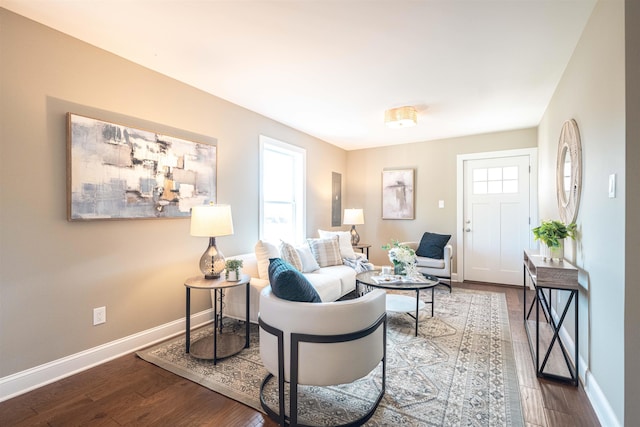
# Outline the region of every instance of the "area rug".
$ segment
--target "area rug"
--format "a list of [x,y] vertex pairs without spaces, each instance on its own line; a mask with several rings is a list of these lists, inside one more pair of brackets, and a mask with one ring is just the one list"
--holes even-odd
[[[367,426],[409,425],[414,426],[523,426],[523,418],[505,295],[500,293],[454,289],[452,293],[447,290],[436,289],[435,317],[431,318],[429,306],[420,313],[418,337],[414,336],[414,320],[406,314],[389,313],[388,321],[386,394]],[[250,348],[216,363],[196,359],[186,354],[184,336],[179,337],[138,352],[139,357],[260,411],[259,386],[266,373],[259,356],[259,337],[257,325],[252,325]],[[333,387],[301,387],[299,408],[300,422],[316,425],[336,425],[356,419],[371,403],[380,388],[380,369],[376,369],[367,377],[352,384]],[[211,326],[192,332],[192,341],[212,333]],[[224,326],[242,335],[243,328],[238,322],[229,319]],[[267,390],[268,399],[277,409],[275,387]],[[427,302],[431,296],[427,291],[422,297]],[[354,360],[344,363],[358,363]]]

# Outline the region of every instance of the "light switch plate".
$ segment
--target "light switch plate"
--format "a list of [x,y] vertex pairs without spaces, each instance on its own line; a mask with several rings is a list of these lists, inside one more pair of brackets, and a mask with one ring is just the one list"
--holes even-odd
[[444,208],[444,200],[439,200],[438,205],[439,208]]
[[608,190],[608,194],[609,198],[615,198],[616,196],[616,174],[610,174],[609,177]]

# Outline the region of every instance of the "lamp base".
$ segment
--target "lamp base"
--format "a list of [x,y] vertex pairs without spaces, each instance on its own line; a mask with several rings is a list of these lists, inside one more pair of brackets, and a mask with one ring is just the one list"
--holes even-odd
[[352,246],[356,246],[359,242],[360,241],[360,237],[357,232],[354,224],[352,227],[350,231],[351,235],[351,244]]
[[201,272],[204,274],[204,278],[208,280],[220,279],[221,275],[225,268],[225,260],[221,251],[216,246],[215,237],[210,237],[209,245],[202,256],[199,264]]

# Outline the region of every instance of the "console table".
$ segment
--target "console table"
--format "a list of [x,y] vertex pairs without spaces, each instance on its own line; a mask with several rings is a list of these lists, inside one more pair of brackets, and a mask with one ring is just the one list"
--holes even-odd
[[[546,260],[535,251],[524,250],[523,296],[524,306],[524,324],[537,375],[539,377],[568,382],[578,386],[579,337],[578,332],[578,294],[579,290],[578,275],[578,269],[566,260],[561,262]],[[564,322],[572,302],[574,310],[575,349],[572,361],[560,334],[560,330]],[[552,291],[569,293],[564,305],[560,310],[558,320],[554,319],[551,312],[552,302]],[[558,367],[551,368],[550,357],[552,353],[561,353],[568,375],[564,375],[558,372]],[[527,275],[530,277],[534,292],[534,297],[529,306],[527,302]],[[530,330],[532,322],[529,318],[535,305],[535,312],[534,331]],[[544,317],[544,323],[540,318],[541,310]]]

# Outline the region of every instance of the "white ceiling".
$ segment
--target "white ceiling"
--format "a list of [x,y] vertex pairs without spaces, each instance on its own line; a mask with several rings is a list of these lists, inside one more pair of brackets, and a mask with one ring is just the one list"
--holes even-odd
[[[537,126],[593,9],[596,0],[171,0],[0,0],[1,6],[101,48],[346,149],[354,149],[429,140]],[[412,128],[388,129],[383,125],[384,109],[410,104],[418,107],[418,125]]]

